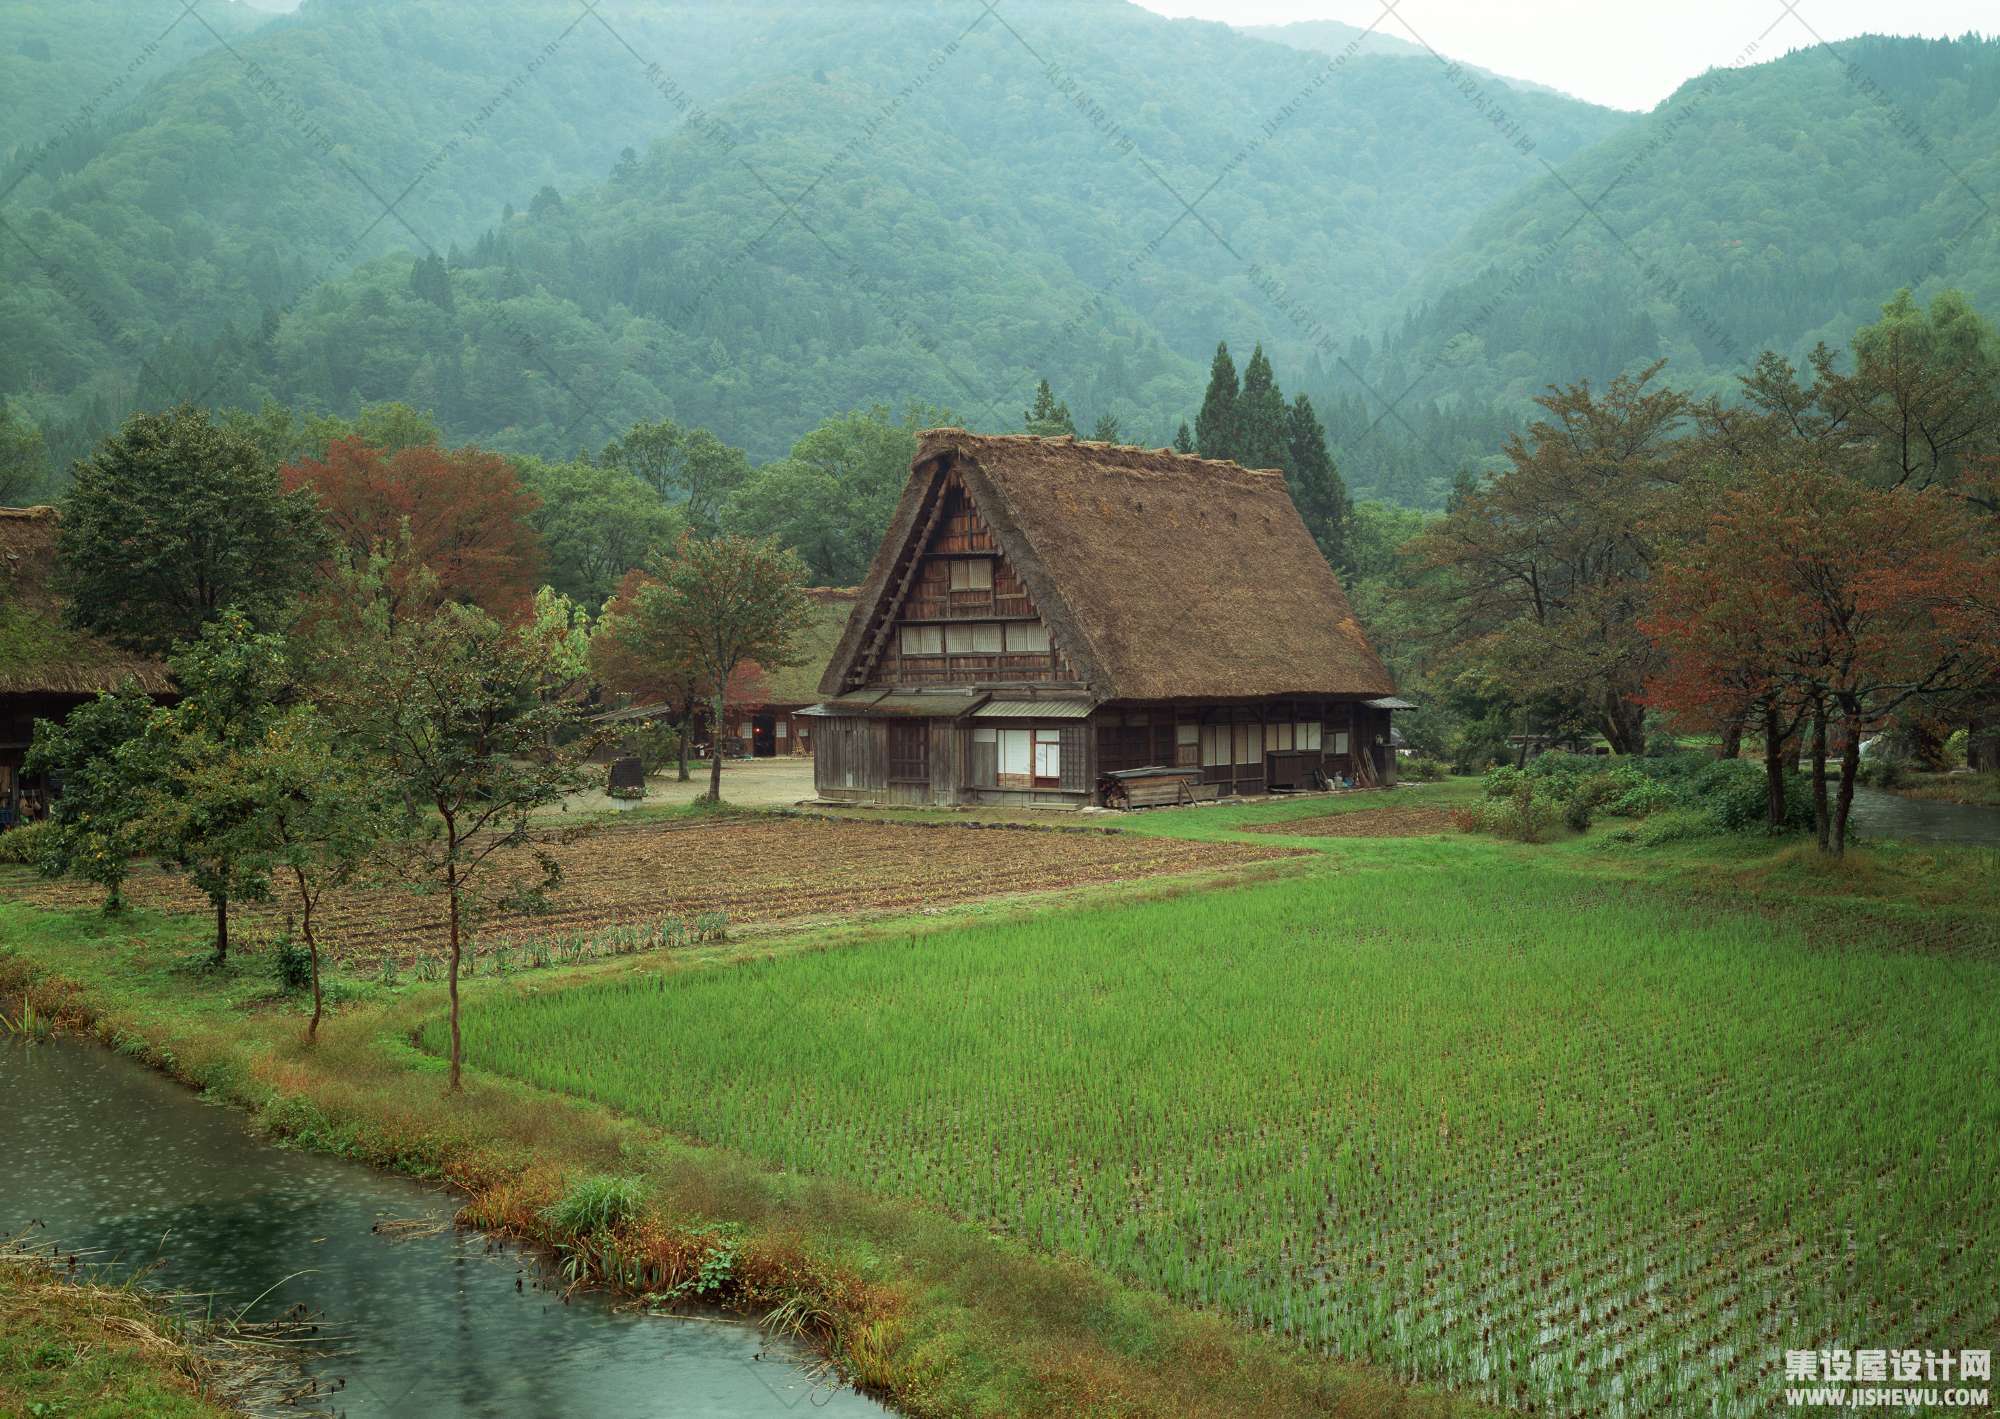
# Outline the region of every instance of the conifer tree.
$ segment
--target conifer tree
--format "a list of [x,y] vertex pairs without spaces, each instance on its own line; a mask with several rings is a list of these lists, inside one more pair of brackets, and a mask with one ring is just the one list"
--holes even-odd
[[1270,363],[1258,344],[1245,368],[1241,390],[1236,401],[1236,443],[1233,457],[1246,467],[1289,469],[1290,454],[1287,411]]
[[1293,499],[1307,528],[1327,561],[1338,569],[1345,569],[1347,528],[1352,515],[1352,503],[1327,445],[1325,432],[1306,394],[1298,394],[1286,414],[1288,455],[1287,478]]
[[1187,422],[1184,418],[1180,423],[1172,445],[1174,451],[1184,454],[1192,454],[1196,452],[1195,442]]
[[1196,448],[1203,457],[1221,459],[1235,458],[1237,443],[1237,410],[1238,386],[1236,372],[1225,342],[1219,342],[1211,367],[1211,376],[1194,427]]
[[1109,411],[1099,416],[1091,435],[1092,440],[1112,444],[1122,443],[1122,432],[1119,420]]
[[1067,402],[1056,400],[1048,380],[1044,378],[1039,382],[1033,406],[1023,414],[1026,431],[1031,434],[1048,437],[1067,435],[1074,437],[1076,430]]

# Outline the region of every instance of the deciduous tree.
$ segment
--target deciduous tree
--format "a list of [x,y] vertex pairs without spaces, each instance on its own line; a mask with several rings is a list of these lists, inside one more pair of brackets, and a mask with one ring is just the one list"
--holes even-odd
[[[406,540],[409,556],[433,573],[426,595],[479,607],[505,620],[526,614],[543,566],[542,542],[532,523],[539,502],[504,457],[472,448],[449,450],[422,443],[388,454],[353,437],[333,440],[324,459],[299,461],[284,470],[286,486],[316,495],[337,541],[338,552],[350,567],[359,566],[382,547]],[[410,586],[390,586],[392,613],[399,616],[426,608],[409,604]]]
[[75,469],[75,483],[63,504],[58,536],[57,588],[66,596],[71,623],[129,648],[157,653],[194,636],[226,608],[235,607],[260,628],[281,622],[327,552],[327,535],[311,493],[283,488],[276,470],[249,440],[218,428],[203,411],[186,404],[168,412],[137,414]]
[[1689,408],[1685,395],[1652,385],[1661,367],[1658,363],[1638,375],[1621,376],[1599,395],[1585,381],[1539,398],[1548,415],[1506,448],[1511,466],[1487,484],[1462,488],[1447,515],[1410,544],[1421,579],[1415,592],[1448,661],[1482,671],[1523,700],[1537,696],[1583,701],[1591,707],[1615,753],[1643,751],[1643,690],[1657,666],[1658,649],[1638,628],[1654,551],[1648,529],[1683,475],[1684,463],[1675,437]]
[[625,435],[605,446],[600,461],[607,466],[627,471],[652,487],[663,501],[682,503],[689,527],[706,534],[717,529],[722,508],[731,492],[747,479],[751,466],[742,450],[726,444],[705,428],[684,428],[671,420],[636,423]]
[[[334,705],[343,736],[374,754],[412,809],[405,837],[413,877],[445,898],[449,941],[450,1084],[452,1091],[462,1088],[459,975],[466,929],[481,913],[502,902],[523,908],[536,907],[561,879],[554,858],[536,846],[530,829],[534,815],[584,787],[581,717],[575,704],[549,697],[550,686],[563,672],[540,641],[474,607],[448,602],[421,616],[407,617],[382,636],[356,641]],[[532,852],[541,870],[539,880],[508,888],[493,869],[522,850]]]
[[798,663],[796,643],[810,616],[811,604],[804,592],[807,571],[798,557],[772,540],[727,536],[705,539],[684,536],[671,555],[657,560],[633,600],[631,634],[636,645],[652,648],[646,656],[662,665],[685,664],[709,697],[714,740],[709,799],[721,801],[721,738],[726,725],[729,689],[746,665],[774,669]]
[[1754,666],[1758,687],[1768,682],[1814,705],[1815,800],[1825,803],[1826,726],[1831,713],[1841,729],[1839,796],[1823,819],[1822,845],[1838,856],[1844,849],[1863,736],[1904,704],[1988,683],[2000,668],[2000,564],[1962,503],[1939,488],[1886,490],[1829,472],[1794,471],[1753,476],[1744,486],[1718,493],[1703,538],[1662,558],[1658,610],[1647,624],[1674,655],[1686,699],[1734,694],[1727,675],[1745,665]]

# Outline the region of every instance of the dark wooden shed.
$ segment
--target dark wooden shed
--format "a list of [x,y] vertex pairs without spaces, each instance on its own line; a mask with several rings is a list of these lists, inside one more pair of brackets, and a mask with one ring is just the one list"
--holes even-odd
[[132,682],[156,697],[167,697],[172,685],[164,663],[129,653],[63,625],[62,603],[52,587],[58,514],[53,507],[0,508],[0,828],[43,815],[56,786],[23,776],[23,764],[37,719],[59,720],[97,694]]

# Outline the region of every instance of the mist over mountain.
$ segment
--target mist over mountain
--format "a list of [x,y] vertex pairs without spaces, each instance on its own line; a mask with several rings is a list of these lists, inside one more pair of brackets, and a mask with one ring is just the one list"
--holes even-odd
[[1264,345],[1287,386],[1313,393],[1354,490],[1424,507],[1494,452],[1545,385],[1668,359],[1675,380],[1714,390],[1765,344],[1796,353],[1850,328],[1897,286],[1958,284],[1990,302],[2000,261],[1979,204],[1994,189],[2000,61],[1992,41],[1854,40],[1851,70],[1817,51],[1695,78],[1651,115],[1621,114],[1329,23],[1252,29],[1162,18],[1119,0],[1020,3],[972,15],[943,3],[600,4],[594,18],[559,0],[499,0],[473,24],[444,0],[309,0],[290,16],[204,6],[216,33],[176,34],[81,124],[67,101],[145,48],[125,8],[101,0],[55,9],[16,1],[26,48],[60,83],[7,90],[22,115],[3,163],[0,391],[66,461],[131,410],[193,397],[212,405],[288,404],[342,413],[385,399],[431,408],[452,439],[556,456],[599,444],[634,420],[672,416],[769,459],[826,415],[874,403],[943,405],[974,428],[1016,428],[1036,380],[1048,378],[1085,423],[1108,413],[1131,439],[1163,444],[1197,405],[1215,341]]

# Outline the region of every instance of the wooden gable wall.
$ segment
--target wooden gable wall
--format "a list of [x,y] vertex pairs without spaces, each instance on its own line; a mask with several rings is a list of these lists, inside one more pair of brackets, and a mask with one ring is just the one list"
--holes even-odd
[[938,495],[942,501],[928,545],[924,547],[868,683],[877,686],[1077,685],[1080,680],[954,470],[945,475]]

